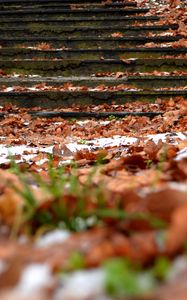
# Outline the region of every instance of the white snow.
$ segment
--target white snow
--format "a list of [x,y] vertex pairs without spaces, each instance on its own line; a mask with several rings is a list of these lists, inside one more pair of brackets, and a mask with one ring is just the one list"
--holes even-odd
[[70,233],[68,231],[64,230],[57,229],[44,235],[40,238],[37,240],[36,245],[38,247],[46,247],[56,243],[64,242],[65,241],[70,237]]
[[[53,146],[43,147],[31,147],[26,145],[12,146],[8,146],[4,144],[0,144],[0,164],[9,162],[10,160],[10,159],[6,157],[11,156],[13,157],[17,155],[21,155],[22,158],[15,161],[20,162],[24,160],[28,161],[33,158],[40,152],[48,153],[52,153]],[[29,152],[31,154],[24,154],[25,151]]]
[[0,274],[4,272],[6,270],[6,266],[7,266],[6,262],[2,260],[0,260]]
[[[137,142],[138,138],[134,137],[122,136],[114,136],[110,138],[101,138],[90,140],[85,140],[85,144],[82,144],[81,141],[77,141],[65,144],[72,153],[75,152],[86,149],[90,150],[99,148],[102,149],[108,147],[123,146],[123,147],[131,145]],[[33,147],[26,145],[8,146],[4,144],[0,144],[0,164],[9,162],[8,156],[13,156],[20,155],[21,159],[15,160],[18,162],[25,161],[29,162],[33,158],[39,153],[43,152],[44,153],[52,153],[53,149],[53,145],[47,146]],[[146,141],[151,140],[157,143],[161,140],[166,143],[168,138],[170,144],[176,144],[180,141],[185,141],[187,138],[186,133],[176,132],[178,133],[170,133],[156,134],[144,136],[139,136],[139,138],[146,142]],[[178,152],[176,159],[177,161],[183,158],[187,157],[187,147]],[[39,161],[37,163],[39,166],[47,160],[44,158]],[[30,154],[24,154],[24,151],[26,151]],[[4,137],[0,137],[0,139],[4,139]],[[63,155],[63,150],[62,153]]]
[[186,192],[187,194],[187,184],[178,182],[171,182],[170,181],[169,186],[171,189],[183,192]]
[[176,143],[177,145],[177,141],[178,139],[183,140],[187,139],[187,137],[185,133],[178,132],[176,133],[171,133],[167,132],[169,133],[164,133],[158,134],[148,135],[147,137],[152,140],[156,143],[158,143],[159,140],[163,140],[161,141],[166,142],[166,139],[169,138],[174,141],[173,142],[174,144]]
[[69,275],[68,277],[62,278],[62,285],[60,289],[58,290],[54,299],[57,300],[77,300],[98,299],[106,299],[105,297],[101,298],[104,293],[104,273],[102,270],[98,269],[94,269],[90,270],[83,270],[75,272]]
[[33,294],[36,294],[44,288],[51,285],[53,281],[53,278],[49,266],[44,264],[31,264],[33,265],[28,265],[23,271],[19,282],[16,288],[16,291],[22,295],[26,296],[24,297],[30,296],[31,293],[34,296]]
[[177,155],[176,160],[181,160],[185,158],[187,158],[187,147],[185,147],[185,148],[179,151]]
[[175,281],[178,277],[179,276],[184,272],[186,272],[187,268],[187,256],[183,255],[184,256],[180,255],[182,256],[177,257],[172,264],[171,269],[169,272],[168,276],[168,280],[171,281]]

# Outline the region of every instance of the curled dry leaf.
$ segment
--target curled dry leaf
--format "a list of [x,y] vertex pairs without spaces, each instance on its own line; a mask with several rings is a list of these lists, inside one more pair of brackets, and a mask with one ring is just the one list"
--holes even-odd
[[114,38],[119,38],[123,37],[123,34],[119,32],[116,32],[110,35]]
[[[0,188],[0,218],[1,222],[5,224],[12,225],[14,222],[18,212],[22,209],[25,203],[23,197],[19,194],[24,190],[24,186],[23,183],[19,180],[17,176],[6,171],[2,170],[0,170],[0,181],[1,179]],[[39,203],[43,203],[41,202],[45,201],[50,198],[50,197],[46,192],[30,187],[34,197],[38,202]]]
[[171,219],[171,225],[169,228],[166,239],[166,252],[169,254],[174,254],[180,250],[181,250],[182,247],[184,247],[184,243],[186,242],[187,238],[187,204],[185,203],[177,208],[172,214]]

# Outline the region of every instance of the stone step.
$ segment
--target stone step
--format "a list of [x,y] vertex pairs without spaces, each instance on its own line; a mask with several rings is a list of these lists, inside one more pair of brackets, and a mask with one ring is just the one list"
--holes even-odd
[[125,91],[79,91],[78,92],[72,91],[45,91],[13,92],[0,92],[0,99],[1,105],[3,105],[11,102],[14,105],[25,107],[32,107],[39,106],[45,108],[52,108],[72,106],[73,104],[82,105],[88,104],[97,105],[105,103],[110,104],[114,102],[117,104],[123,104],[125,103],[139,100],[140,101],[153,101],[159,98],[163,100],[168,99],[172,97],[181,96],[187,97],[187,90],[174,90],[142,91]]
[[58,37],[66,37],[66,38],[74,36],[75,37],[81,37],[86,35],[89,36],[97,36],[101,37],[102,36],[107,37],[105,36],[110,36],[114,33],[119,33],[123,35],[146,35],[150,33],[157,34],[167,30],[173,29],[174,30],[178,28],[178,24],[164,25],[159,25],[137,26],[129,26],[127,25],[122,27],[120,26],[94,26],[90,27],[86,26],[59,26],[55,25],[53,26],[45,25],[41,26],[35,24],[35,25],[24,26],[16,27],[16,28],[12,26],[7,28],[3,27],[0,28],[0,35],[6,37],[25,37],[29,36],[38,37],[42,36],[47,37],[58,35]]
[[[180,40],[181,36],[168,35],[165,31],[171,29],[178,29],[177,24],[164,26],[156,22],[160,20],[158,16],[150,16],[149,9],[137,7],[136,2],[119,1],[105,2],[101,0],[90,0],[86,2],[81,0],[0,0],[0,60],[1,77],[0,82],[0,104],[10,103],[25,107],[40,106],[44,108],[54,108],[76,104],[88,104],[115,103],[120,104],[137,100],[142,101],[155,101],[158,97],[163,101],[177,96],[187,98],[187,60],[186,56],[187,48],[172,48],[173,42]],[[112,36],[116,32],[116,37]],[[150,37],[150,33],[155,35]]]
[[86,7],[93,8],[98,8],[102,7],[111,8],[116,8],[133,7],[137,7],[137,3],[128,1],[126,2],[106,2],[90,2],[85,3],[85,2],[80,3],[73,1],[65,2],[67,3],[55,1],[41,2],[40,1],[36,2],[28,1],[30,2],[24,3],[26,2],[20,3],[1,3],[0,1],[0,10],[5,10],[22,9],[26,10],[34,8],[40,8],[44,9],[47,8],[54,9],[52,8],[65,9],[71,9],[72,7],[77,8],[88,8]]
[[[58,117],[68,119],[76,118],[77,119],[84,118],[88,119],[89,118],[95,118],[99,119],[104,118],[109,118],[112,116],[116,118],[124,118],[128,116],[141,116],[139,117],[145,116],[151,118],[164,114],[161,112],[133,112],[125,111],[121,112],[117,111],[103,112],[98,112],[78,111],[58,111],[54,110],[56,111],[29,111],[26,113],[30,114],[32,118],[56,118]],[[10,115],[10,114],[0,112],[0,118],[5,118]],[[11,114],[12,115],[18,115],[15,113]]]
[[185,87],[187,84],[187,71],[185,75],[145,75],[141,73],[140,75],[132,75],[126,76],[121,74],[122,77],[115,76],[113,77],[81,77],[83,76],[77,77],[74,76],[70,77],[33,77],[29,78],[25,77],[15,77],[13,76],[8,78],[4,77],[0,78],[0,89],[5,86],[6,87],[10,87],[19,86],[27,88],[42,84],[49,86],[56,87],[62,86],[70,83],[74,86],[78,86],[81,87],[86,86],[92,88],[102,85],[109,86],[109,87],[123,84],[132,86],[136,88],[147,89],[151,90],[157,88],[169,87],[173,87],[173,88],[178,86],[180,81],[180,87]]
[[[66,49],[68,50],[48,49],[47,50],[40,48],[42,49],[20,48],[0,48],[0,60],[10,60],[15,59],[13,60],[20,59],[33,59],[37,60],[42,59],[97,59],[117,59],[140,58],[158,58],[164,56],[174,56],[183,55],[187,54],[187,48],[157,47],[156,48],[152,47],[125,48],[121,49],[120,48],[110,49]],[[43,48],[46,47],[44,43]]]
[[157,22],[161,19],[157,16],[137,16],[131,15],[131,17],[127,16],[120,16],[120,18],[116,16],[96,17],[91,19],[90,17],[78,17],[64,18],[60,20],[58,20],[55,18],[44,18],[43,16],[37,19],[34,15],[32,18],[21,19],[15,18],[17,17],[5,18],[1,17],[0,20],[0,28],[5,28],[14,26],[14,28],[18,28],[24,26],[22,25],[29,27],[27,28],[46,26],[55,26],[55,25],[60,27],[69,26],[75,27],[78,26],[121,26],[134,24],[136,22],[143,24],[148,22],[152,22],[154,25],[154,22]]
[[[19,5],[34,4],[32,5],[39,4],[46,4],[50,3],[52,4],[59,3],[61,4],[62,2],[66,4],[85,4],[85,0],[0,0],[0,5],[4,5],[5,4],[10,6],[11,5]],[[91,4],[96,3],[103,4],[108,1],[106,0],[87,0],[86,3],[90,3]],[[108,3],[134,3],[134,1],[129,1],[117,0],[113,0]]]
[[93,19],[98,16],[100,17],[117,16],[127,16],[137,14],[141,14],[149,12],[149,8],[127,8],[123,9],[117,8],[112,9],[108,8],[91,8],[89,9],[39,9],[17,10],[0,10],[0,17],[6,19],[16,16],[17,20],[21,19],[23,20],[27,20],[32,17],[37,18],[54,18],[57,20],[61,20],[65,18],[78,17],[89,17],[91,21],[91,19]]
[[119,37],[115,38],[111,37],[90,37],[88,36],[84,38],[79,38],[75,37],[67,38],[55,37],[57,36],[49,37],[42,36],[36,37],[29,36],[17,37],[5,37],[0,35],[0,45],[4,47],[12,47],[35,46],[35,48],[37,44],[45,43],[49,44],[50,47],[54,48],[58,48],[65,49],[63,48],[74,49],[89,49],[89,48],[93,49],[106,48],[110,49],[136,46],[139,45],[143,45],[147,43],[167,43],[177,41],[181,39],[182,37],[178,35],[176,36],[155,36],[151,37],[147,36],[131,36],[123,37],[119,38]]
[[52,60],[0,60],[0,69],[1,69],[8,73],[19,73],[27,75],[32,74],[36,74],[44,76],[63,76],[67,77],[74,76],[90,76],[99,72],[129,72],[133,73],[140,72],[152,72],[156,70],[159,71],[170,72],[177,71],[181,72],[187,70],[187,59],[164,58],[160,59],[138,59],[134,59],[122,60],[114,60],[110,59],[106,60],[61,60],[62,59]]

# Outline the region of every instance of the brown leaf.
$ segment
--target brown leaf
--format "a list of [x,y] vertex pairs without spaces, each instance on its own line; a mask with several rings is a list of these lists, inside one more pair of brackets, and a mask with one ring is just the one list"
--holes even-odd
[[22,260],[18,257],[14,257],[13,259],[6,264],[5,270],[1,273],[0,274],[0,289],[2,289],[9,288],[14,286],[18,283],[19,279],[20,276],[23,268],[23,264]]
[[110,35],[114,38],[118,38],[123,37],[123,34],[119,32],[116,32]]
[[187,204],[186,204],[179,206],[173,213],[171,219],[171,225],[167,234],[166,243],[166,252],[170,254],[173,254],[180,250],[184,245],[187,239]]

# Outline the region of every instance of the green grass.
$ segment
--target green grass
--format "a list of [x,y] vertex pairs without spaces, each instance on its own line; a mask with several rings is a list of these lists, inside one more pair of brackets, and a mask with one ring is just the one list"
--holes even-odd
[[84,144],[82,145],[87,144],[87,141],[83,139],[82,139],[77,142],[80,144]]
[[111,296],[119,298],[126,297],[132,297],[143,296],[150,293],[156,285],[155,279],[153,275],[150,271],[143,271],[136,269],[125,259],[114,258],[114,259],[108,261],[104,264],[105,280],[105,288],[107,293]]
[[140,266],[136,266],[131,264],[127,259],[121,258],[114,258],[109,260],[104,263],[103,268],[105,275],[105,289],[107,294],[118,299],[122,299],[130,297],[139,297],[149,295],[156,287],[159,283],[166,280],[171,266],[169,259],[165,257],[158,257],[153,265],[147,269]]
[[31,233],[35,233],[42,228],[55,228],[59,227],[59,223],[63,228],[76,232],[82,231],[95,226],[106,226],[112,219],[115,225],[119,221],[123,221],[145,220],[153,229],[165,229],[167,224],[162,220],[149,213],[136,212],[132,213],[127,212],[122,208],[124,200],[123,197],[118,199],[113,199],[114,203],[111,208],[108,192],[107,194],[105,187],[101,182],[97,185],[93,184],[93,178],[97,172],[101,164],[105,163],[105,157],[100,156],[95,164],[95,165],[87,176],[86,182],[82,185],[79,181],[76,165],[59,167],[57,168],[53,166],[52,157],[49,157],[48,164],[47,180],[45,179],[38,173],[29,173],[32,177],[36,187],[42,191],[48,196],[44,203],[39,203],[34,193],[33,187],[28,182],[28,173],[23,173],[15,162],[12,162],[12,167],[10,171],[16,174],[19,178],[23,186],[23,190],[19,190],[15,185],[14,189],[23,199],[23,206],[21,210],[19,210],[19,216],[16,216],[15,221],[16,232],[23,227],[24,223],[28,226]]

